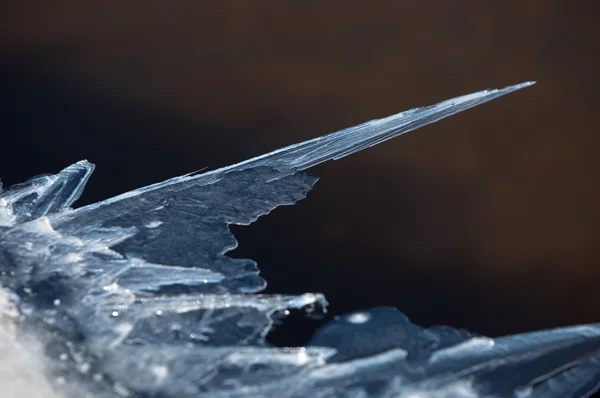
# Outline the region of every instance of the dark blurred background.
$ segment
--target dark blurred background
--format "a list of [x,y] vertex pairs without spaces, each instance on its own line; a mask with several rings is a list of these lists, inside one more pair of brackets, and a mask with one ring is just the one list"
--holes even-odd
[[[487,88],[537,79],[537,85],[340,161],[327,163],[310,170],[323,178],[305,200],[292,207],[282,207],[250,227],[234,227],[241,244],[233,255],[257,259],[270,292],[291,293],[321,291],[329,298],[331,315],[376,305],[395,305],[421,325],[447,324],[494,336],[568,324],[600,321],[600,188],[599,130],[596,124],[599,104],[600,3],[596,1],[520,0],[502,1],[368,1],[236,2],[85,1],[13,2],[0,12],[0,175],[8,185],[37,174],[56,171],[84,157],[98,165],[81,203],[89,203],[147,184],[206,167],[217,168],[287,145],[389,114]],[[317,323],[302,327],[293,318],[271,337],[279,344],[302,344]]]

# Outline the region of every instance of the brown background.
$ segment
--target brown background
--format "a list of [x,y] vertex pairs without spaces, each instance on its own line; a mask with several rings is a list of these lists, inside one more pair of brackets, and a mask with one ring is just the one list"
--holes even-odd
[[[258,260],[271,292],[321,291],[327,294],[333,314],[373,305],[395,305],[421,324],[445,323],[493,335],[575,323],[600,321],[600,191],[597,184],[600,173],[598,114],[600,61],[599,6],[597,1],[520,0],[498,1],[430,1],[175,2],[129,1],[14,2],[0,13],[0,98],[2,102],[0,174],[9,185],[41,172],[54,172],[72,162],[86,157],[99,166],[82,203],[98,200],[139,186],[205,167],[216,168],[283,146],[378,117],[482,89],[537,79],[538,85],[348,158],[312,169],[322,179],[307,199],[294,207],[280,209],[249,228],[235,228],[242,244],[235,254]],[[283,327],[274,341],[300,344],[310,331]]]

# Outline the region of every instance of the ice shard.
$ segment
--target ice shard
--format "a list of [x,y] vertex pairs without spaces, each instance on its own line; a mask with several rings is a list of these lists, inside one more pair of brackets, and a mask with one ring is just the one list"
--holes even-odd
[[600,325],[579,326],[493,339],[446,327],[420,328],[394,308],[376,308],[345,315],[320,328],[306,347],[273,348],[264,341],[276,315],[295,309],[324,312],[327,303],[323,295],[309,293],[297,296],[257,294],[266,286],[254,262],[226,256],[237,244],[227,225],[248,224],[281,205],[291,205],[305,196],[318,178],[302,171],[317,164],[343,157],[534,83],[529,82],[497,90],[486,90],[422,108],[418,108],[290,146],[240,163],[200,174],[177,177],[77,209],[70,208],[81,193],[94,167],[83,160],[54,175],[39,176],[0,192],[0,285],[18,314],[9,320],[20,334],[31,337],[43,347],[44,377],[60,395],[78,397],[142,396],[179,397],[507,397],[586,397],[598,388],[600,380]]

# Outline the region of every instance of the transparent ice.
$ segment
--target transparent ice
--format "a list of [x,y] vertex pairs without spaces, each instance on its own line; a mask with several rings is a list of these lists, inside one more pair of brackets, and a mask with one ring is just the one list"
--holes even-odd
[[20,335],[32,337],[42,347],[45,378],[59,394],[71,397],[406,397],[466,398],[471,397],[586,397],[600,384],[600,325],[577,326],[492,339],[447,327],[420,328],[393,307],[380,307],[342,316],[320,328],[306,347],[277,348],[264,342],[275,318],[292,309],[323,312],[327,304],[323,295],[309,293],[298,296],[258,294],[265,286],[255,262],[226,256],[237,244],[228,224],[247,225],[281,205],[291,205],[304,197],[318,179],[302,171],[325,161],[340,158],[534,83],[529,82],[497,90],[488,90],[401,113],[297,144],[218,170],[177,177],[81,208],[71,209],[95,167],[86,161],[77,162],[55,175],[39,176],[0,192],[0,286],[13,310],[9,319]]

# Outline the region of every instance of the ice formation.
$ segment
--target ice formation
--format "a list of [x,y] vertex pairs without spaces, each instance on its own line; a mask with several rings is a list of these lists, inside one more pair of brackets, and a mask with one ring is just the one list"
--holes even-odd
[[[327,304],[323,295],[307,293],[299,296],[257,295],[265,286],[254,261],[230,258],[225,254],[237,245],[228,224],[248,224],[280,205],[290,205],[303,198],[318,179],[302,171],[327,160],[337,159],[534,83],[530,82],[497,90],[487,90],[387,117],[288,147],[222,169],[178,177],[84,207],[71,209],[95,167],[85,160],[72,165],[57,174],[39,176],[0,192],[0,283],[11,317],[5,317],[18,336],[29,336],[42,348],[44,383],[51,385],[54,393],[69,397],[398,397],[466,398],[471,397],[587,397],[600,383],[600,325],[579,326],[491,339],[448,327],[420,328],[394,308],[382,307],[342,316],[320,328],[306,347],[273,348],[264,341],[276,315],[294,308],[321,312]],[[14,362],[21,354],[7,357]],[[30,352],[26,343],[22,352]]]

